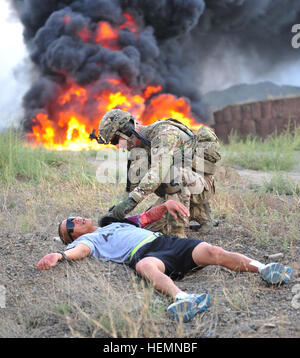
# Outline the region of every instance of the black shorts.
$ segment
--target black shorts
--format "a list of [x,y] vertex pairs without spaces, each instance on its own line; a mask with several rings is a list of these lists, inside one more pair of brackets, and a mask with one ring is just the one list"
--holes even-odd
[[161,235],[153,241],[142,246],[133,256],[129,264],[129,266],[135,270],[137,263],[145,257],[154,257],[159,259],[165,264],[165,274],[174,279],[180,279],[189,271],[196,268],[201,269],[195,263],[192,258],[192,251],[198,244],[202,242],[201,240],[193,238],[181,238],[165,235]]

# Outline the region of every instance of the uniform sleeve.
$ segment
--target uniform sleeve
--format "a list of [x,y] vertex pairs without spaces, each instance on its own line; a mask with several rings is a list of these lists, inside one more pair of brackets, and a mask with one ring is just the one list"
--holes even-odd
[[151,142],[151,167],[145,174],[138,185],[130,194],[133,199],[138,203],[145,199],[149,195],[151,194],[163,183],[173,163],[174,154],[179,148],[181,144],[181,138],[177,128],[166,126],[161,128],[157,134]]

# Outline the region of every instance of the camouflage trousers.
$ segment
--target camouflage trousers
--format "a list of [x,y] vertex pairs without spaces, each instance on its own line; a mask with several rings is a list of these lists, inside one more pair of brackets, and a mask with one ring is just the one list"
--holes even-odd
[[[185,218],[178,214],[176,220],[172,215],[167,212],[164,215],[159,221],[149,224],[145,228],[149,230],[169,235],[174,235],[180,237],[186,237],[185,232],[185,228],[188,228],[190,221],[195,221],[201,224],[203,224],[211,222],[210,209],[209,201],[215,193],[215,188],[214,177],[211,175],[201,175],[193,172],[195,181],[190,182],[190,185],[182,185],[179,192],[172,194],[165,194],[156,201],[153,206],[160,205],[169,200],[173,200],[183,203],[190,211],[190,218]],[[198,190],[193,190],[196,186]]]

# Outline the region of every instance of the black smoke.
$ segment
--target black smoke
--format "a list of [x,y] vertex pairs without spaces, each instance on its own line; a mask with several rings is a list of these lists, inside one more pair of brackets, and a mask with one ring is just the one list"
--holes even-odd
[[[34,84],[24,98],[24,105],[26,112],[25,129],[30,129],[31,119],[38,111],[47,109],[47,103],[64,84],[68,73],[80,85],[94,83],[109,75],[114,75],[125,81],[129,86],[142,88],[148,84],[161,84],[164,92],[186,97],[190,100],[193,113],[201,121],[207,122],[210,116],[208,108],[202,103],[198,80],[202,78],[201,68],[213,58],[218,61],[229,51],[244,58],[247,69],[258,76],[286,63],[296,61],[300,56],[291,45],[291,28],[294,23],[300,23],[300,2],[296,0],[46,0],[10,0],[15,8],[24,26],[24,39],[30,52],[31,59],[39,73],[40,80]],[[124,20],[123,14],[127,10],[138,22],[140,31],[137,39],[130,31],[121,30],[119,41],[122,51],[112,51],[89,42],[85,42],[73,34],[85,27],[94,30],[98,21],[107,21],[114,25],[120,25]],[[70,21],[65,25],[62,20],[63,16],[70,16]],[[235,65],[233,55],[232,72]]]
[[[197,50],[204,52],[202,59],[209,58],[212,54],[217,57],[222,58],[225,52],[231,50],[238,56],[242,56],[246,67],[258,77],[260,74],[264,74],[277,68],[299,60],[299,53],[291,45],[291,40],[292,36],[291,29],[293,24],[300,23],[300,2],[297,0],[212,0],[206,2],[206,9],[192,33],[193,43],[197,44]],[[202,40],[196,41],[201,36]]]

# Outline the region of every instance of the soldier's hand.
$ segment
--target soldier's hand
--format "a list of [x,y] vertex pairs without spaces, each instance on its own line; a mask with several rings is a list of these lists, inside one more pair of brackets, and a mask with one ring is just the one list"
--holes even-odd
[[190,212],[189,211],[182,203],[172,200],[168,200],[168,201],[164,203],[164,205],[167,209],[168,212],[176,219],[177,219],[177,213],[183,216],[184,217],[188,217],[190,216]]
[[98,219],[98,223],[99,227],[102,227],[107,225],[108,222],[109,224],[109,218],[112,218],[113,216],[112,212],[111,212],[114,207],[110,209],[108,213]]
[[130,196],[124,200],[114,207],[111,212],[113,217],[114,217],[119,220],[123,220],[127,214],[133,210],[137,205],[137,204]]

